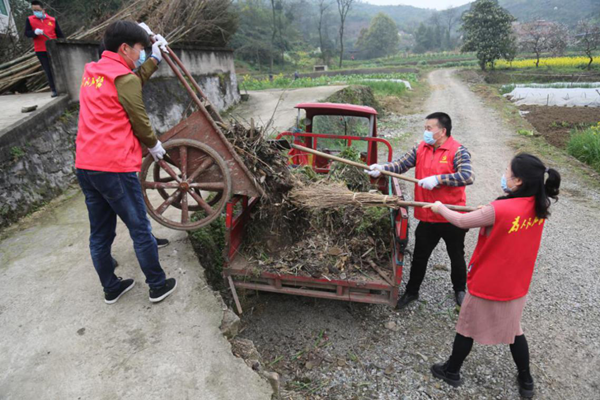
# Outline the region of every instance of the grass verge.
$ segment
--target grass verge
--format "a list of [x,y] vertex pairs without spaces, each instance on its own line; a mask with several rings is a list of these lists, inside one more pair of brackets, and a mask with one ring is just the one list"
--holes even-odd
[[567,145],[567,152],[579,160],[589,165],[597,171],[600,172],[600,121],[597,125],[584,130],[576,130],[572,131],[570,140]]
[[225,216],[221,215],[220,217],[207,226],[195,230],[188,233],[191,243],[198,258],[205,271],[206,277],[208,282],[213,288],[220,289],[224,287],[222,272],[224,262],[225,238]]

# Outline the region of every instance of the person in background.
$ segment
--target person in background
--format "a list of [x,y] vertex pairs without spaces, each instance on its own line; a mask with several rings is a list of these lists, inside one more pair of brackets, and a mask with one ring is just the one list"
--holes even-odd
[[560,174],[555,170],[547,167],[535,156],[523,153],[513,158],[501,180],[501,186],[506,195],[474,212],[463,214],[451,211],[439,202],[427,207],[456,226],[465,229],[481,227],[476,247],[468,267],[468,291],[460,311],[452,352],[447,362],[433,365],[431,369],[433,375],[455,387],[461,385],[460,370],[475,341],[481,344],[508,344],[517,368],[517,378],[521,396],[528,398],[534,396],[534,383],[530,372],[528,344],[521,326],[521,319],[541,241],[545,221],[550,215],[551,198],[557,201],[561,179]]
[[30,3],[33,15],[29,16],[25,25],[25,36],[33,39],[34,45],[34,50],[39,61],[46,75],[51,91],[51,97],[55,97],[58,95],[56,89],[52,72],[50,58],[47,52],[46,45],[46,41],[52,39],[65,38],[56,19],[45,12],[41,1],[35,0]]
[[[474,180],[471,164],[471,156],[467,149],[451,136],[452,130],[452,122],[449,114],[437,112],[426,116],[425,131],[421,142],[397,161],[385,164],[372,164],[366,172],[373,178],[379,178],[381,170],[402,173],[416,167],[415,176],[419,181],[415,188],[414,197],[415,201],[432,203],[438,200],[446,204],[466,205],[465,187],[472,184]],[[398,301],[397,308],[401,309],[419,298],[419,290],[424,279],[429,258],[441,239],[444,240],[451,263],[451,276],[456,304],[460,306],[465,295],[466,285],[466,264],[464,256],[464,243],[467,230],[452,225],[442,217],[427,209],[415,208],[414,217],[420,221],[415,231],[415,244],[409,279],[404,293]]]
[[146,47],[151,45],[149,36],[143,28],[130,21],[115,21],[107,27],[103,40],[105,48],[99,61],[86,64],[81,84],[79,122],[76,143],[76,158],[77,178],[84,194],[90,222],[90,250],[94,266],[104,289],[106,303],[113,304],[136,284],[132,278],[123,280],[114,274],[115,264],[111,255],[111,248],[115,237],[117,215],[126,224],[133,242],[136,255],[149,287],[149,300],[154,303],[162,301],[175,290],[177,283],[174,278],[167,279],[159,260],[156,240],[152,234],[137,174],[140,170],[142,158],[141,142],[146,146],[155,160],[162,159],[166,153],[151,127],[142,97],[142,86],[157,69],[162,59],[161,49],[166,50],[167,41],[159,35],[155,35],[156,42],[152,46],[151,56],[146,59]]

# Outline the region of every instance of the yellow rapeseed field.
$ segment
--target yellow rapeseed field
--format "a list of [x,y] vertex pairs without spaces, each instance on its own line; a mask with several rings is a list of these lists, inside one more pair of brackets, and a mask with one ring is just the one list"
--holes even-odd
[[[541,67],[554,67],[558,68],[563,67],[586,67],[590,59],[586,57],[555,57],[553,58],[541,58],[539,65]],[[522,60],[515,60],[511,63],[504,60],[498,60],[495,65],[498,68],[535,68],[536,59],[524,59]],[[595,58],[592,65],[597,65],[598,62]]]

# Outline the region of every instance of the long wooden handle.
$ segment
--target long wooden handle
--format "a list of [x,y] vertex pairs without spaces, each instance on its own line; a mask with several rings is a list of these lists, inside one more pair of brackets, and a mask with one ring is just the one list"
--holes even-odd
[[[350,165],[359,168],[363,169],[367,169],[370,167],[367,165],[362,163],[356,162],[332,155],[318,151],[313,149],[298,145],[292,144],[291,146],[296,149],[302,151],[310,153],[329,159]],[[381,170],[381,174],[393,177],[410,182],[414,183],[418,183],[418,179],[407,177],[406,176],[391,172]]]
[[[434,204],[432,203],[423,202],[407,201],[397,200],[396,203],[401,206],[410,207],[422,207],[424,206]],[[469,212],[476,211],[477,207],[451,205],[443,204],[449,209],[455,211]]]

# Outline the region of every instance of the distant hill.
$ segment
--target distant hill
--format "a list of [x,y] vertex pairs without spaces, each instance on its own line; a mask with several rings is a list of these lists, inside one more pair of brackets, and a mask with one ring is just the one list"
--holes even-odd
[[[571,27],[575,26],[579,20],[600,17],[600,0],[499,0],[499,5],[506,9],[516,18],[521,22],[525,22],[542,19],[549,21],[559,22]],[[461,13],[469,9],[472,3],[457,8]]]
[[392,18],[400,28],[417,25],[421,22],[428,18],[433,14],[434,10],[403,5],[393,6],[379,6],[366,3],[358,3],[352,6],[352,11],[349,15],[349,20],[354,21],[365,21],[368,23],[377,14],[381,12],[386,14]]
[[402,5],[394,6],[379,6],[366,3],[357,3],[352,6],[352,9],[348,16],[347,23],[347,32],[349,38],[355,39],[362,28],[368,28],[370,22],[373,17],[379,13],[384,13],[391,17],[396,23],[400,30],[407,31],[412,31],[417,28],[420,23],[426,20],[433,14],[434,10]]

